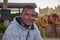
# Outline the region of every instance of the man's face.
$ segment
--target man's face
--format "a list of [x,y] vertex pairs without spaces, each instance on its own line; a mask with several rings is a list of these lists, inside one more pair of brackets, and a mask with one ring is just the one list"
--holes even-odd
[[21,14],[23,24],[28,26],[32,25],[33,21],[34,23],[35,17],[35,10],[34,9],[26,8],[25,9],[22,14],[22,16]]

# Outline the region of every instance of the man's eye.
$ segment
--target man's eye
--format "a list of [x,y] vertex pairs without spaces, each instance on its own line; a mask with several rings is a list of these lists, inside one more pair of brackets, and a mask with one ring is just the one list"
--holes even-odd
[[35,17],[35,15],[31,15],[34,17]]
[[30,15],[26,13],[25,15]]

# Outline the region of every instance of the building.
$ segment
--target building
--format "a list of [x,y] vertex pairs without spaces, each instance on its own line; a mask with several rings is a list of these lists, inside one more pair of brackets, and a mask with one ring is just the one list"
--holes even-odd
[[54,8],[56,9],[45,7],[47,8],[41,9],[39,7],[39,15],[48,15],[52,13],[55,13],[60,15],[60,6],[58,5],[59,6]]

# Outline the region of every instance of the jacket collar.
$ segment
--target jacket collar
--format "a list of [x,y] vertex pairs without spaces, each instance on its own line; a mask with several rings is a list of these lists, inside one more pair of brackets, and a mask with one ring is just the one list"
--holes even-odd
[[[21,17],[17,17],[16,19],[17,23],[19,23],[23,28],[24,26],[22,24],[22,22]],[[33,23],[30,29],[30,30],[34,30],[34,26]],[[26,27],[26,29],[27,29],[27,28]]]

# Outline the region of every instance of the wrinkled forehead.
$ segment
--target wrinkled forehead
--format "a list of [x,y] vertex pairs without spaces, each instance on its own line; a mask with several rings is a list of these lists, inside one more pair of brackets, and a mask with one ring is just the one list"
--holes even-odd
[[31,8],[25,8],[23,12],[30,12],[35,13],[35,9]]

